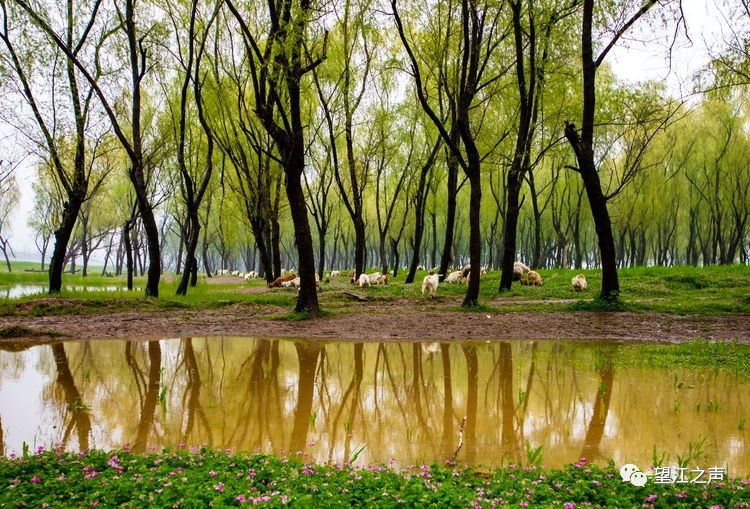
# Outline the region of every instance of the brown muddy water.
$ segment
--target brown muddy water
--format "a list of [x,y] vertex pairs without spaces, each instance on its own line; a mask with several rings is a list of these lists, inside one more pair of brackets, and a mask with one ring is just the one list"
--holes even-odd
[[558,467],[583,457],[596,462],[634,463],[644,469],[658,460],[664,466],[686,461],[693,468],[726,467],[730,476],[746,476],[750,471],[747,416],[750,405],[750,380],[724,371],[622,367],[617,362],[625,347],[611,343],[504,341],[469,343],[397,343],[315,342],[219,337],[150,341],[77,341],[18,347],[13,351],[0,351],[0,453],[20,453],[25,444],[31,449],[60,446],[72,451],[126,446],[135,450],[199,445],[293,455],[301,451],[316,462],[395,463],[402,466],[445,461],[453,456],[462,437],[457,461],[489,467],[509,463],[528,463],[537,450],[545,466]]

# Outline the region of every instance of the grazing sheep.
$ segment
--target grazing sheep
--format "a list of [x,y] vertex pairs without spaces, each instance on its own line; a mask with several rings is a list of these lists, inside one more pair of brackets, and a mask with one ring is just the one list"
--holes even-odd
[[383,274],[379,272],[375,272],[374,274],[368,275],[369,281],[371,285],[377,285],[381,284],[386,285],[388,284],[388,274]]
[[540,286],[542,283],[542,279],[539,273],[535,271],[529,271],[525,279],[521,280],[521,284],[525,285],[536,286]]
[[379,283],[380,279],[383,275],[379,272],[375,272],[375,273],[367,275],[368,276],[370,285],[380,284]]
[[587,289],[587,280],[583,274],[578,274],[572,278],[572,286],[575,291],[581,291]]
[[370,280],[368,276],[369,275],[362,273],[359,277],[355,283],[356,284],[361,288],[366,286],[369,287],[370,285]]
[[462,270],[458,270],[450,273],[444,280],[444,282],[451,283],[463,284],[464,280],[464,275]]
[[339,277],[341,276],[341,272],[338,270],[334,270],[330,272],[330,277]]
[[293,279],[288,281],[285,281],[281,283],[283,287],[288,288],[298,288],[300,285],[300,281],[301,283],[300,277],[297,277]]
[[244,275],[244,280],[248,280],[253,279],[257,277],[257,272],[255,271],[250,271]]
[[520,262],[514,262],[513,269],[513,276],[514,281],[521,281],[525,275],[530,272],[530,268],[524,264]]
[[439,284],[439,274],[431,274],[426,276],[423,280],[421,291],[423,296],[427,290],[429,293],[431,298],[434,297]]
[[238,270],[231,271],[230,275],[237,277],[235,276],[239,276],[240,272],[239,270]]
[[289,273],[283,275],[276,279],[272,282],[268,284],[269,289],[270,288],[277,287],[281,287],[283,282],[290,281],[292,281],[297,276],[293,273]]

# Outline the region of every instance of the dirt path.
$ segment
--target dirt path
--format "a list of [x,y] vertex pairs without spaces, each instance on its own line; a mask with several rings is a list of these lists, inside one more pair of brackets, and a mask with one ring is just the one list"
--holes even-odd
[[[94,315],[74,315],[31,317],[0,317],[0,328],[25,325],[34,331],[51,330],[71,339],[141,339],[200,336],[237,336],[376,340],[417,339],[421,340],[536,339],[608,339],[676,342],[698,338],[716,340],[737,340],[750,343],[750,315],[701,316],[648,313],[528,312],[490,314],[435,310],[406,303],[377,304],[365,303],[358,307],[356,312],[314,320],[300,321],[281,320],[276,317],[288,310],[234,305],[220,310],[151,312],[123,312]],[[7,338],[14,341],[33,341],[40,338]]]

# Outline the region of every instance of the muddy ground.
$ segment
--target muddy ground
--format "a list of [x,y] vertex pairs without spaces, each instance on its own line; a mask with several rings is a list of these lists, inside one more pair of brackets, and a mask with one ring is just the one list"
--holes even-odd
[[382,340],[414,339],[427,340],[570,339],[602,339],[679,342],[698,338],[714,340],[738,340],[750,344],[750,315],[727,315],[715,316],[648,313],[520,312],[494,314],[450,311],[460,304],[460,300],[432,303],[429,308],[422,304],[405,300],[391,303],[355,303],[353,312],[305,321],[279,319],[288,309],[234,305],[221,309],[148,312],[113,312],[102,314],[72,314],[60,316],[20,316],[0,317],[0,328],[23,326],[32,329],[32,336],[25,338],[9,338],[5,341],[35,341],[44,337],[41,331],[53,331],[68,339],[145,339],[202,336],[230,336]]

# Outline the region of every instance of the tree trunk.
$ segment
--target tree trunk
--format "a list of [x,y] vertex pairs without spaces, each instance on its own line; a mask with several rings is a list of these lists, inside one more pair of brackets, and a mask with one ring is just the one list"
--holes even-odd
[[501,277],[499,291],[510,290],[513,282],[513,265],[516,257],[517,229],[518,220],[520,212],[519,200],[521,184],[518,178],[520,170],[512,168],[508,173],[507,184],[506,212],[503,233],[503,243],[501,267]]
[[62,284],[62,274],[64,269],[65,257],[69,241],[77,219],[83,200],[75,202],[68,202],[67,207],[64,207],[62,221],[60,227],[54,232],[55,244],[51,261],[49,267],[49,294],[60,293]]
[[[180,282],[176,291],[176,295],[186,295],[188,286],[191,282],[194,272],[197,283],[197,261],[195,254],[197,249],[200,231],[200,223],[197,211],[190,211],[189,217],[188,236],[186,244],[185,259],[185,267],[181,277]],[[195,286],[194,282],[191,286]]]
[[294,101],[299,99],[299,90],[293,84],[289,84],[292,101],[293,131],[289,151],[286,155],[284,169],[286,176],[286,192],[290,209],[298,254],[298,262],[299,275],[301,282],[295,311],[309,313],[310,317],[316,317],[320,314],[315,277],[315,263],[313,242],[307,214],[304,192],[301,180],[304,169],[305,145],[304,147],[302,125],[299,116],[299,103]]
[[601,299],[617,299],[619,295],[619,283],[616,262],[616,255],[610,217],[607,208],[607,202],[602,190],[594,158],[593,136],[596,99],[596,62],[594,61],[592,39],[593,13],[594,0],[584,0],[583,11],[582,37],[583,95],[582,133],[580,139],[574,124],[566,122],[565,135],[577,156],[578,170],[582,177],[597,232],[600,257],[602,268],[602,288],[600,294]]
[[325,238],[326,234],[325,230],[318,229],[319,241],[319,247],[318,270],[318,275],[322,282],[324,276],[325,266],[325,256],[326,242]]
[[[445,236],[439,269],[440,281],[442,281],[447,273],[452,263],[451,251],[453,244],[454,230],[456,210],[456,198],[457,192],[458,170],[459,163],[453,155],[448,155],[448,162],[447,195],[447,206]],[[454,139],[457,139],[457,134],[451,133]]]
[[[469,222],[470,224],[470,278],[467,290],[462,306],[465,307],[472,307],[478,304],[480,281],[481,242],[480,219],[481,191],[481,179],[479,169],[479,157],[477,152],[476,157],[476,169],[469,175],[470,187],[471,185]],[[469,155],[470,165],[472,157]]]
[[133,275],[134,267],[132,247],[130,235],[132,227],[131,221],[126,221],[123,227],[123,233],[122,233],[126,258],[127,285],[127,289],[131,291],[133,290]]

